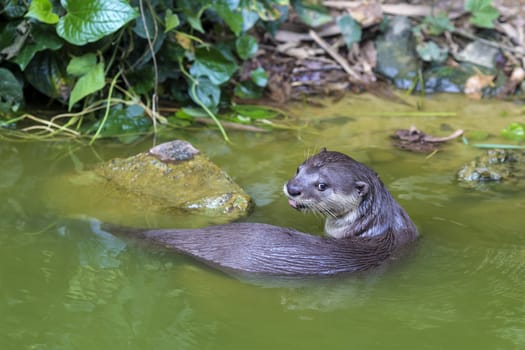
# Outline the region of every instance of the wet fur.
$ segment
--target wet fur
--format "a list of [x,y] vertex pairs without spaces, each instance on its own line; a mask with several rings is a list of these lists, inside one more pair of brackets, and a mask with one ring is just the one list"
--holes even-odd
[[[416,238],[417,230],[407,214],[396,202],[373,171],[364,165],[341,153],[324,150],[305,161],[298,169],[297,175],[285,185],[284,191],[297,205],[297,209],[318,213],[327,216],[325,228],[329,236],[320,237],[300,232],[293,229],[258,223],[237,223],[194,229],[168,229],[148,230],[106,226],[107,230],[118,235],[132,236],[193,257],[217,268],[236,273],[263,275],[296,276],[330,275],[366,270],[379,265],[388,259],[400,248]],[[317,191],[319,181],[325,181],[332,190]]]

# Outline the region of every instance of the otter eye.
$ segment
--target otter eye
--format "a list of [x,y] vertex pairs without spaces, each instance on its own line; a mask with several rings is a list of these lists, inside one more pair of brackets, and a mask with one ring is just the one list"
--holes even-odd
[[296,176],[299,172],[300,168],[299,166],[296,170]]
[[320,191],[325,191],[328,187],[329,186],[325,183],[318,183],[317,185],[317,189]]

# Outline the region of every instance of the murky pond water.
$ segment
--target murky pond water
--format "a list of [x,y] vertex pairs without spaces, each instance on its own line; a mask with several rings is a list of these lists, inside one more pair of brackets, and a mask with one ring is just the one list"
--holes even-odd
[[[525,234],[524,230],[525,186],[494,185],[480,191],[463,188],[455,181],[455,172],[466,161],[482,152],[454,141],[432,157],[392,149],[388,135],[395,129],[416,125],[430,134],[447,135],[450,128],[487,131],[496,134],[511,121],[524,121],[518,106],[494,101],[471,102],[455,96],[433,96],[424,101],[424,111],[457,112],[456,117],[386,116],[384,112],[415,110],[407,106],[385,102],[365,95],[348,97],[338,102],[325,101],[324,109],[297,105],[292,109],[309,124],[300,131],[284,131],[265,134],[230,133],[235,145],[224,144],[216,131],[204,130],[162,136],[162,140],[186,138],[232,175],[254,198],[258,208],[247,220],[287,226],[314,233],[322,233],[322,221],[290,209],[280,190],[304,157],[324,146],[350,154],[375,169],[421,230],[422,237],[411,255],[380,271],[352,277],[307,281],[255,283],[232,278],[186,258],[100,233],[93,223],[74,219],[80,208],[103,207],[103,198],[93,202],[80,195],[78,207],[59,210],[49,202],[50,189],[54,196],[68,195],[59,187],[43,190],[51,177],[88,168],[96,162],[139,152],[151,146],[151,139],[131,147],[103,142],[91,148],[72,143],[12,143],[0,140],[0,323],[0,349],[484,349],[525,349]],[[177,226],[188,221],[178,217],[160,218],[146,214],[128,219],[134,222]],[[127,215],[113,208],[115,215]],[[490,142],[502,142],[497,136]]]

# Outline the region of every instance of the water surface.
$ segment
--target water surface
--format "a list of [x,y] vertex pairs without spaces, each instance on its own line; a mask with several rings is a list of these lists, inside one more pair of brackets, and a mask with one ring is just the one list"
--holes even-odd
[[[499,184],[477,191],[459,186],[454,175],[462,164],[482,152],[454,141],[432,157],[392,149],[388,136],[396,129],[415,125],[429,133],[443,136],[458,128],[486,131],[495,135],[489,142],[502,142],[496,134],[511,121],[524,121],[518,106],[496,101],[472,102],[456,96],[433,96],[424,101],[424,111],[457,112],[456,117],[384,116],[385,112],[415,111],[413,107],[386,102],[363,94],[338,101],[323,100],[324,107],[291,106],[292,113],[299,117],[300,131],[282,131],[265,134],[230,133],[234,145],[225,144],[214,130],[195,130],[161,135],[160,141],[183,137],[205,152],[252,195],[258,207],[246,221],[266,222],[320,234],[323,226],[321,219],[293,211],[281,193],[282,185],[305,157],[323,147],[344,152],[374,168],[397,199],[409,212],[423,236],[411,254],[387,268],[358,276],[308,281],[273,281],[257,282],[237,279],[212,270],[192,260],[129,241],[123,241],[98,230],[96,222],[75,220],[77,214],[91,214],[93,208],[104,206],[103,198],[91,201],[81,195],[73,208],[58,208],[49,201],[50,192],[55,196],[70,196],[60,187],[46,188],[50,178],[85,170],[95,163],[117,157],[125,157],[151,147],[152,139],[126,146],[104,141],[92,148],[74,143],[20,143],[0,141],[0,273],[0,349],[395,349],[525,349],[525,235],[523,230],[525,202],[523,187]],[[159,217],[146,214],[128,219],[146,225],[203,225],[180,217]],[[127,216],[116,207],[112,215]]]

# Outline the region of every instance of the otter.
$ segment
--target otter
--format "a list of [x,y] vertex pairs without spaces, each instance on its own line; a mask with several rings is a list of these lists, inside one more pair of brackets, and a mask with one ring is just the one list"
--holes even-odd
[[129,235],[193,257],[209,265],[231,273],[257,275],[292,276],[323,276],[362,271],[381,265],[402,248],[417,238],[419,232],[406,212],[396,201],[373,170],[343,153],[323,150],[304,161],[297,169],[296,175],[283,186],[290,205],[296,210],[320,214],[326,217],[325,228],[326,236],[318,236],[305,233],[289,228],[259,223],[234,223],[194,229],[137,229],[106,226],[110,233]]

